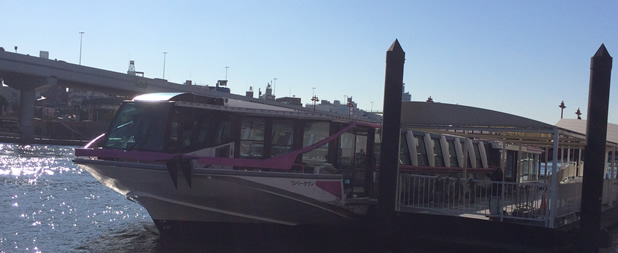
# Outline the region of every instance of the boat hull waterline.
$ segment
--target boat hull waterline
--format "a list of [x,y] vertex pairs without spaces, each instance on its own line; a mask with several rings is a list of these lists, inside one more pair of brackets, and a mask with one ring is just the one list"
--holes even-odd
[[178,180],[177,188],[171,179],[167,168],[163,165],[83,159],[76,159],[75,163],[90,173],[103,184],[145,207],[154,221],[206,222],[238,224],[272,224],[290,226],[312,224],[334,225],[348,223],[354,220],[357,215],[343,207],[343,188],[341,175],[308,174],[211,169],[192,169],[192,186],[183,180]]

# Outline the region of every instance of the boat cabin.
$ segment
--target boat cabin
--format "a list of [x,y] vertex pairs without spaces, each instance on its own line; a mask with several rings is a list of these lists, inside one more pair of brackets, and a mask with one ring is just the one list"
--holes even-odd
[[[320,113],[310,113],[299,108],[286,107],[225,98],[214,98],[185,93],[158,93],[138,96],[131,101],[124,102],[119,109],[106,134],[98,145],[103,148],[142,151],[151,151],[201,157],[231,158],[237,161],[244,160],[267,161],[271,158],[284,157],[291,159],[291,167],[283,168],[271,163],[263,163],[258,167],[248,167],[241,162],[230,165],[194,163],[194,167],[246,170],[273,171],[285,171],[303,173],[326,173],[343,175],[346,192],[356,194],[368,194],[368,180],[375,167],[374,158],[368,154],[374,154],[374,138],[377,125],[373,122],[352,122],[346,118]],[[293,151],[303,151],[291,156]]]

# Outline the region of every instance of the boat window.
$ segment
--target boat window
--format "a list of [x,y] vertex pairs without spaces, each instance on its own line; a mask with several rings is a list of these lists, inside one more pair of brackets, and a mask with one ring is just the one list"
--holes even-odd
[[114,119],[110,125],[106,138],[104,147],[114,149],[141,150],[155,151],[163,151],[164,147],[165,129],[166,120],[171,104],[167,103],[159,103],[149,102],[135,103],[124,103],[119,109]]
[[[304,128],[303,143],[303,147],[310,146],[320,141],[325,139],[329,136],[329,132],[330,126],[329,122],[307,122]],[[318,165],[323,163],[327,161],[328,147],[328,143],[327,143],[311,151],[303,154],[302,159],[303,163],[314,165]]]
[[357,127],[350,131],[355,135],[354,151],[355,149],[354,157],[354,161],[352,167],[353,168],[352,175],[353,175],[352,182],[352,191],[357,194],[364,194],[369,190],[365,187],[367,172],[367,152],[366,154],[368,134],[369,129],[365,127]]
[[231,125],[231,120],[229,116],[223,115],[218,112],[201,109],[184,107],[176,107],[174,111],[172,121],[170,127],[168,149],[171,152],[190,152],[206,148],[218,146],[227,143],[232,142]]
[[410,165],[412,164],[411,161],[409,154],[408,148],[407,141],[405,137],[405,134],[402,134],[400,140],[400,156],[399,163],[402,164],[406,165]]
[[414,138],[417,152],[418,164],[418,166],[429,166],[424,138],[423,137],[415,136]]
[[352,168],[355,148],[355,136],[352,132],[347,132],[340,136],[340,145],[339,150],[340,154],[338,163],[340,167],[339,170],[347,170]]
[[340,136],[337,160],[337,170],[343,175],[344,185],[344,192],[348,194],[352,193],[357,194],[364,194],[369,190],[365,188],[367,170],[368,166],[366,149],[367,150],[368,137],[369,129],[365,127],[357,127],[351,129]]
[[366,167],[367,163],[367,155],[366,153],[368,129],[366,128],[361,127],[357,127],[355,131],[356,132],[355,155],[355,162],[356,168],[360,168],[363,169]]
[[443,167],[445,166],[444,161],[443,154],[442,152],[440,139],[432,138],[434,150],[434,156],[435,166],[438,167]]
[[202,115],[204,116],[198,118],[198,121],[196,125],[197,127],[196,131],[194,134],[195,137],[194,140],[195,145],[199,147],[207,147],[210,140],[209,139],[212,134],[213,130],[213,128],[216,124],[209,115]]
[[451,168],[452,167],[458,167],[457,159],[457,155],[454,143],[454,140],[448,140],[447,145],[448,143],[449,156],[449,160]]
[[293,121],[289,120],[273,120],[272,127],[271,153],[271,157],[281,155],[292,151],[293,140],[294,134],[294,128]]
[[232,123],[230,119],[222,116],[218,117],[219,121],[217,125],[215,134],[215,138],[213,142],[213,146],[218,146],[232,141]]
[[194,143],[195,140],[192,138],[194,130],[196,127],[196,119],[195,115],[197,109],[192,108],[180,107],[175,107],[172,119],[168,141],[168,150],[171,152],[188,151]]
[[241,131],[240,156],[244,158],[262,158],[264,153],[264,143],[265,123],[265,119],[251,118],[246,118],[242,120],[241,127]]
[[381,140],[381,129],[376,129],[375,137],[374,142],[374,161],[379,164],[380,162]]

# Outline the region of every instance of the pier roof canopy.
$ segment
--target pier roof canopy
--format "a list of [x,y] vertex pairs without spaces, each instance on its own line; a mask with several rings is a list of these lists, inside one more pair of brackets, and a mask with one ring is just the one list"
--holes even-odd
[[[584,135],[586,134],[587,122],[586,120],[568,119],[562,119],[556,123],[556,126],[560,127],[561,129],[565,129]],[[607,128],[607,141],[614,144],[618,144],[618,125],[614,124],[608,123]]]
[[483,129],[488,130],[492,129],[496,130],[500,129],[507,130],[519,129],[524,130],[553,131],[554,126],[538,121],[514,115],[486,109],[467,106],[441,103],[423,102],[402,102],[401,125],[413,127],[446,128],[455,129]]
[[402,102],[401,127],[430,132],[439,132],[445,134],[464,136],[472,138],[505,141],[511,143],[516,143],[541,146],[553,146],[553,134],[558,130],[560,143],[567,142],[571,145],[580,145],[585,144],[585,135],[578,132],[519,116],[487,109],[443,103],[423,102]]

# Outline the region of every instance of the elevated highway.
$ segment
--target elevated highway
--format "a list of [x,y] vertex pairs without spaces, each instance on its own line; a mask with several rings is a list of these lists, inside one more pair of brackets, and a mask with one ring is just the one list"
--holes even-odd
[[242,99],[250,99],[242,96],[215,91],[203,86],[193,86],[174,83],[161,79],[155,79],[132,75],[68,63],[61,60],[55,60],[9,52],[0,47],[0,79],[3,79],[5,84],[20,91],[20,124],[21,140],[27,142],[33,139],[33,129],[34,107],[36,98],[34,93],[38,89],[44,89],[50,86],[56,85],[84,90],[98,91],[112,94],[132,96],[145,93],[158,92],[191,92],[204,95]]

